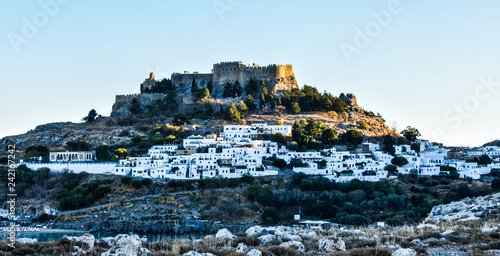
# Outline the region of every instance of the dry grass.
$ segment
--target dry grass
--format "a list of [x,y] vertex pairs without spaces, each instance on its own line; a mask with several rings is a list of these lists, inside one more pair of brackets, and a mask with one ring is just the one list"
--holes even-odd
[[392,251],[388,249],[384,248],[356,248],[352,250],[349,253],[350,256],[390,256],[392,255]]
[[263,256],[272,256],[276,255],[283,256],[298,256],[299,254],[295,248],[286,247],[282,247],[274,245],[270,246],[268,246],[260,248]]

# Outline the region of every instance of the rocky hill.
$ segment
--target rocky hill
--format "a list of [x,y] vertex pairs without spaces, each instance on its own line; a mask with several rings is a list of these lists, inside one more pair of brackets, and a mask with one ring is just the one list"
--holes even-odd
[[[65,122],[40,125],[24,134],[9,136],[4,137],[0,142],[0,148],[5,149],[6,145],[13,144],[22,149],[34,145],[43,145],[47,147],[51,150],[64,150],[67,142],[74,141],[84,141],[96,146],[104,143],[111,144],[118,144],[129,141],[134,134],[144,134],[149,127],[153,126],[153,122],[163,124],[168,123],[172,123],[172,118],[155,119],[131,124],[118,124],[128,118],[102,117],[91,123],[77,123]],[[349,129],[357,129],[369,140],[377,141],[381,136],[387,135],[400,136],[389,129],[380,118],[372,117],[366,115],[358,112],[351,112],[344,116],[332,116],[327,113],[319,112],[311,112],[294,115],[285,114],[281,116],[253,114],[243,118],[247,123],[267,122],[270,123],[283,118],[285,124],[292,125],[295,120],[313,118],[322,122],[329,127],[333,127],[340,133],[344,132]],[[199,131],[213,132],[220,131],[223,125],[236,123],[214,118],[209,120],[193,119],[192,124],[197,125]],[[365,129],[361,128],[361,123],[366,123],[369,127]]]
[[447,204],[435,206],[431,211],[425,221],[434,223],[454,221],[473,221],[483,219],[500,218],[500,193],[498,193],[482,197],[468,198]]
[[99,145],[103,143],[114,144],[130,140],[130,134],[127,126],[119,126],[109,125],[108,118],[102,117],[91,123],[82,123],[62,122],[40,125],[24,134],[4,137],[0,142],[0,147],[4,150],[7,144],[15,145],[19,149],[23,149],[30,146],[41,145],[48,147],[51,150],[64,150],[67,142],[74,141],[84,141],[95,145]]
[[500,146],[500,140],[495,140],[484,144],[483,147],[488,146]]
[[[88,123],[59,122],[40,125],[24,134],[4,137],[0,142],[0,148],[4,150],[7,144],[14,144],[20,149],[35,145],[42,145],[47,147],[51,150],[64,150],[68,141],[84,141],[96,146],[105,143],[110,145],[128,142],[136,134],[144,134],[155,124],[173,123],[172,117],[167,115],[128,114],[124,116],[98,117],[95,121]],[[283,120],[285,124],[292,125],[296,120],[313,118],[322,122],[327,126],[335,128],[340,134],[349,129],[357,129],[365,136],[366,141],[376,141],[382,136],[386,135],[399,136],[396,132],[388,129],[382,118],[364,110],[357,105],[356,97],[352,94],[341,94],[340,98],[349,104],[347,111],[341,114],[332,111],[328,112],[321,111],[303,112],[298,114],[276,113],[263,114],[258,112],[244,116],[240,122],[249,123],[265,122],[273,123],[277,120]],[[221,119],[222,115],[214,115],[203,118],[192,118],[191,124],[198,126],[196,133],[206,134],[220,131],[224,125],[237,123]]]

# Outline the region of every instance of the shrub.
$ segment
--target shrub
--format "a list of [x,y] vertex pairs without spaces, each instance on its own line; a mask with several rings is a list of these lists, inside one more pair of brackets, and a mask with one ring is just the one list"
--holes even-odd
[[273,161],[272,165],[281,169],[286,167],[287,165],[286,161],[282,159],[278,158],[277,158]]
[[132,179],[132,177],[128,176],[122,176],[121,178],[121,182],[128,185],[129,184],[131,183]]
[[138,180],[137,179],[133,179],[130,184],[131,184],[132,187],[136,189],[140,189],[142,187],[142,183]]
[[272,224],[276,223],[280,220],[280,216],[279,211],[272,207],[266,207],[262,215],[262,218],[266,224]]
[[444,185],[448,185],[449,183],[448,179],[444,178],[443,177],[440,181],[439,180],[440,184]]
[[390,256],[392,255],[392,251],[388,249],[384,248],[354,248],[350,253],[351,256]]
[[141,179],[141,184],[144,186],[149,187],[152,183],[151,179],[143,179],[142,181]]
[[240,179],[241,182],[249,184],[253,183],[255,179],[253,176],[247,173],[245,173],[245,175],[244,173]]
[[409,163],[408,162],[406,158],[402,157],[394,157],[391,161],[391,163],[400,167],[405,165]]
[[492,181],[491,186],[492,190],[496,190],[494,191],[500,190],[500,179],[498,178],[496,178]]

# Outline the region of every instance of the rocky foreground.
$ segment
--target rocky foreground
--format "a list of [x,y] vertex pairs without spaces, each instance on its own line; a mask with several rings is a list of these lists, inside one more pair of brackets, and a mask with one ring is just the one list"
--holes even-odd
[[14,249],[10,249],[5,242],[0,242],[0,255],[120,255],[181,255],[185,256],[238,255],[256,256],[287,255],[346,255],[361,256],[376,255],[383,256],[450,255],[500,255],[500,224],[498,203],[500,193],[489,196],[467,199],[449,204],[436,206],[424,223],[416,226],[387,227],[348,229],[314,230],[295,227],[276,226],[270,227],[253,226],[242,232],[234,234],[226,229],[219,230],[213,235],[208,235],[201,239],[175,239],[154,243],[150,243],[134,234],[97,239],[91,234],[75,237],[64,237],[55,242],[37,243],[36,239],[19,239]]

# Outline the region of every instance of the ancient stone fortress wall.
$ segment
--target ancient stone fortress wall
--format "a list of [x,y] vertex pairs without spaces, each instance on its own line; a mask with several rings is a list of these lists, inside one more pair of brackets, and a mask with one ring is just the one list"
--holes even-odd
[[185,71],[183,74],[179,73],[172,73],[171,78],[172,84],[178,87],[191,86],[192,84],[193,79],[195,79],[196,84],[201,87],[205,87],[208,82],[209,81],[213,79],[213,75],[210,73],[192,73]]
[[159,99],[164,99],[165,95],[161,93],[142,93],[140,94],[118,95],[116,95],[115,103],[113,104],[112,109],[111,116],[119,116],[131,114],[129,109],[131,105],[131,101],[135,98],[137,99],[140,106],[144,108],[147,105],[151,104],[155,101]]
[[161,93],[143,93],[139,94],[135,94],[121,95],[116,95],[115,102],[126,102],[130,101],[135,98],[142,101],[154,101],[154,100],[163,98],[165,95]]
[[[299,88],[295,79],[292,65],[278,65],[274,64],[266,66],[260,66],[254,63],[250,65],[245,65],[240,61],[234,61],[232,62],[221,62],[213,65],[212,73],[212,79],[214,87],[223,87],[227,82],[232,83],[239,81],[242,86],[245,86],[251,78],[255,78],[258,80],[262,80],[267,81],[268,89],[276,91],[285,90],[289,90],[293,88]],[[176,76],[186,76],[187,80],[189,80],[189,74],[176,74]],[[177,78],[172,80],[177,86],[177,81],[181,80]],[[207,79],[210,74],[205,74]]]
[[[246,65],[239,61],[232,61],[228,62],[221,62],[214,64],[211,73],[203,73],[184,71],[184,73],[172,73],[171,78],[172,84],[174,85],[179,96],[178,103],[190,104],[194,103],[190,95],[191,85],[194,79],[199,87],[206,87],[211,80],[213,88],[211,97],[219,99],[222,98],[225,83],[233,83],[238,81],[243,88],[248,83],[250,79],[254,78],[260,81],[265,80],[268,91],[274,91],[278,95],[284,91],[288,91],[294,88],[298,88],[297,82],[295,78],[292,65],[278,65],[274,64],[266,66],[260,66],[254,63],[250,65]],[[158,93],[140,93],[142,94],[124,95],[117,95],[115,103],[112,109],[112,116],[118,116],[131,114],[129,108],[133,99],[136,98],[141,106],[144,107],[158,99],[162,99],[165,95]],[[156,83],[155,78],[152,72],[149,77],[141,84],[141,88],[150,88]]]

